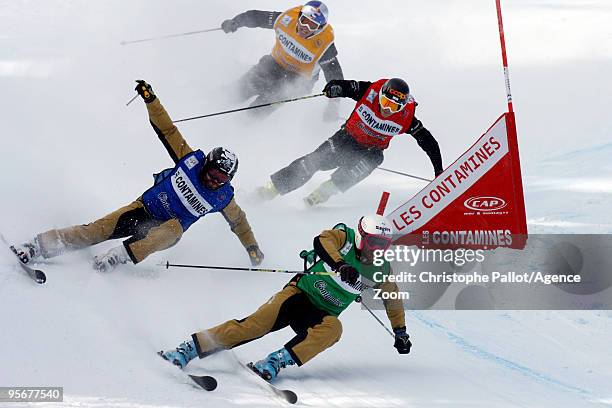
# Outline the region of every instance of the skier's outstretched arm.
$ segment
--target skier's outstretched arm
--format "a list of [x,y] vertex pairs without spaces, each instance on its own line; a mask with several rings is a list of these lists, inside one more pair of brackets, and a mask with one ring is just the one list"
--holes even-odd
[[425,128],[420,120],[415,117],[410,128],[406,133],[411,134],[416,140],[418,144],[426,153],[429,157],[434,168],[435,177],[436,176],[443,172],[442,159],[440,149],[438,143],[429,130]]
[[272,29],[276,20],[282,13],[273,11],[249,10],[234,17],[234,18],[223,21],[221,27],[225,33],[235,32],[239,27],[258,28],[263,28]]
[[222,210],[222,214],[229,225],[247,251],[253,265],[258,265],[264,260],[264,255],[260,250],[251,227],[248,221],[245,213],[237,203],[233,197],[228,205]]
[[367,90],[372,84],[371,82],[365,81],[345,80],[333,79],[326,84],[322,92],[329,98],[347,97],[357,101],[361,99]]
[[175,163],[187,154],[191,153],[193,150],[184,139],[177,127],[173,124],[172,120],[161,103],[154,93],[150,85],[143,80],[139,80],[136,90],[144,100],[146,104],[149,116],[150,123],[164,146]]

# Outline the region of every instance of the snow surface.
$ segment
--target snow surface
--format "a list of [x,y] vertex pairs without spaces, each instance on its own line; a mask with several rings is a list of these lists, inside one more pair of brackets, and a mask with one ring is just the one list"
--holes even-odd
[[[172,163],[147,122],[145,109],[139,99],[126,109],[136,77],[149,80],[174,119],[235,107],[227,87],[272,47],[271,31],[243,29],[229,36],[220,32],[120,47],[120,41],[206,28],[249,8],[284,10],[294,3],[275,1],[208,2],[15,0],[1,3],[0,98],[4,132],[0,142],[3,166],[0,232],[17,243],[45,229],[87,222],[131,201],[150,185],[152,173]],[[115,244],[110,242],[44,263],[49,283],[38,287],[23,276],[8,252],[0,249],[0,385],[53,385],[65,387],[65,407],[266,407],[283,405],[237,368],[228,352],[191,364],[194,371],[209,369],[219,378],[219,388],[211,394],[194,388],[179,371],[157,358],[153,352],[176,345],[194,331],[250,313],[288,280],[288,275],[188,270],[166,270],[156,265],[161,261],[248,266],[247,256],[220,216],[211,216],[193,226],[178,245],[135,266],[107,275],[94,274],[89,266],[91,256]],[[354,306],[343,314],[344,333],[340,342],[305,366],[284,370],[278,385],[297,391],[302,407],[579,407],[612,405],[612,312],[407,312],[407,326],[415,347],[409,356],[399,356],[392,347],[392,340],[367,313]],[[504,4],[506,28],[530,232],[611,233],[612,168],[610,162],[612,37],[609,27],[612,3],[602,0],[517,0]],[[345,77],[368,80],[390,75],[406,77],[419,103],[418,116],[440,141],[445,164],[452,162],[506,109],[493,0],[403,0],[379,2],[328,0]],[[341,124],[318,121],[326,103],[313,100],[286,105],[260,123],[243,113],[184,123],[180,128],[193,147],[209,148],[220,144],[236,149],[241,161],[236,181],[238,202],[273,171],[320,144]],[[376,206],[382,188],[391,192],[390,210],[408,200],[423,183],[378,171],[357,187],[319,208],[306,210],[300,200],[328,175],[317,175],[305,188],[259,208],[242,201],[266,257],[265,267],[300,268],[297,252],[309,246],[314,235],[339,221],[350,223]],[[431,177],[431,163],[411,139],[396,140],[386,154],[385,167]],[[286,329],[235,350],[243,361],[258,359],[287,342],[292,334]],[[342,112],[349,113],[353,103],[342,100]]]

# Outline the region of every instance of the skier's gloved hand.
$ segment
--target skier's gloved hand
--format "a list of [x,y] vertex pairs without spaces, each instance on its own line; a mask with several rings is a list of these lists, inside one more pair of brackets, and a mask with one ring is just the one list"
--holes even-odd
[[233,19],[226,19],[228,20],[223,21],[221,25],[222,30],[226,33],[231,33],[236,32],[239,27],[240,27],[237,22]]
[[343,89],[340,83],[341,80],[330,80],[325,86],[322,92],[329,98],[343,97]]
[[135,89],[138,94],[142,97],[145,102],[146,103],[150,103],[156,99],[156,96],[153,91],[151,85],[146,82],[143,80],[137,80],[136,79],[137,85]]
[[352,266],[347,263],[342,261],[336,270],[340,275],[342,281],[351,284],[355,284],[359,276],[359,272]]
[[394,328],[393,330],[395,334],[395,341],[394,346],[397,350],[399,354],[409,354],[412,344],[410,340],[409,341],[409,336],[406,332],[406,327],[400,327],[398,328]]
[[247,248],[247,251],[250,259],[253,266],[257,266],[261,264],[264,260],[264,256],[263,252],[259,249],[258,245],[252,245]]

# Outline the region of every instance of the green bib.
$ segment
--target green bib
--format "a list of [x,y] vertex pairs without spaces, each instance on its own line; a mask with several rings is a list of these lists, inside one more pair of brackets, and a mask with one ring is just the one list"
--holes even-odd
[[[364,285],[362,277],[373,283],[373,276],[375,272],[382,271],[384,275],[388,275],[390,268],[389,263],[385,262],[383,266],[365,265],[358,260],[355,248],[355,231],[344,224],[338,224],[333,228],[343,230],[346,234],[346,240],[340,251],[344,261],[358,270],[360,276],[356,284],[352,285],[342,281],[339,275],[335,276],[310,274],[302,275],[297,283],[297,287],[305,292],[311,302],[320,309],[325,311],[332,315],[337,316],[356,300],[360,294]],[[321,260],[317,260],[307,271],[314,272],[333,272],[329,266]],[[307,252],[303,251],[300,255],[311,262],[315,261],[314,250]]]

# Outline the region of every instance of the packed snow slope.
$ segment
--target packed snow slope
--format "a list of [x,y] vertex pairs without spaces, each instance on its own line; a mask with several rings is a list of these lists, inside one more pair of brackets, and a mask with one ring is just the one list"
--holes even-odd
[[[151,184],[151,174],[172,164],[149,124],[141,100],[124,107],[133,94],[134,78],[148,80],[175,119],[236,107],[229,90],[233,82],[272,47],[272,31],[245,28],[229,36],[220,32],[121,47],[120,41],[219,26],[221,21],[247,9],[284,10],[295,4],[287,1],[72,1],[50,0],[43,2],[20,0],[1,3],[0,106],[3,120],[0,232],[16,243],[49,228],[85,223],[133,200]],[[66,407],[266,407],[283,405],[237,368],[229,352],[193,363],[192,371],[209,371],[219,378],[219,388],[210,394],[193,387],[180,372],[155,356],[155,351],[175,346],[193,332],[226,320],[246,316],[284,285],[290,276],[260,273],[165,269],[157,265],[161,261],[248,266],[247,255],[221,216],[212,215],[195,224],[176,247],[105,276],[91,271],[91,257],[115,244],[107,243],[43,263],[49,283],[39,287],[23,276],[7,249],[0,249],[0,385],[64,386]],[[611,312],[407,312],[407,326],[415,347],[410,355],[398,356],[387,333],[365,312],[355,305],[342,315],[344,331],[341,341],[305,366],[283,370],[279,385],[298,392],[301,407],[580,407],[612,405]],[[515,0],[504,5],[530,232],[612,232],[610,205],[612,181],[609,108],[612,91],[612,38],[609,32],[612,4],[602,0]],[[388,76],[405,77],[419,103],[417,115],[440,141],[445,165],[453,161],[506,109],[493,0],[402,0],[379,2],[329,0],[344,76],[370,80]],[[242,202],[266,257],[264,267],[300,268],[298,251],[309,246],[316,234],[342,220],[352,225],[359,216],[374,209],[383,188],[391,193],[390,209],[408,200],[423,184],[404,177],[377,172],[352,190],[315,209],[304,209],[301,199],[328,176],[321,173],[300,190],[267,205],[255,206],[244,201],[245,194],[266,181],[269,174],[317,146],[342,124],[320,121],[326,100],[317,99],[284,105],[263,122],[241,113],[185,123],[180,128],[191,145],[205,150],[220,144],[235,149],[241,161],[235,182],[238,202]],[[386,167],[426,177],[433,175],[429,160],[409,136],[395,140],[386,154]],[[242,361],[256,360],[283,345],[293,334],[284,330],[235,350]],[[350,112],[352,101],[342,101],[343,114]]]

